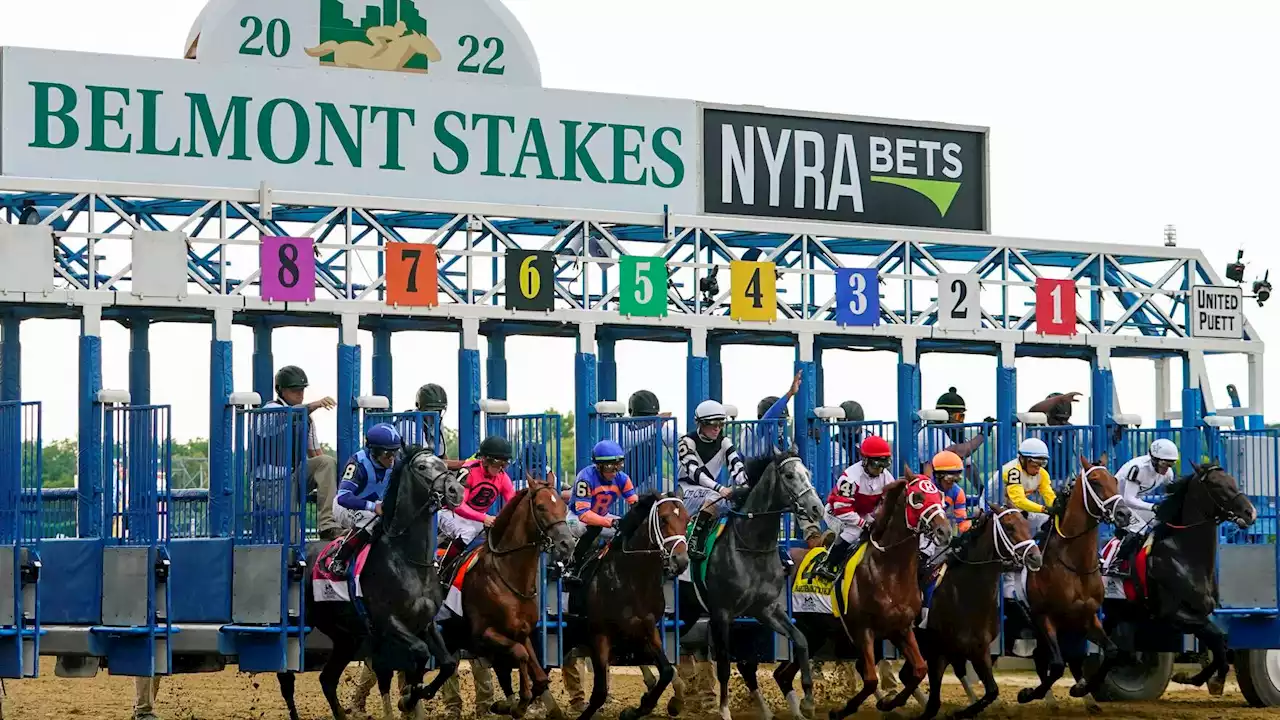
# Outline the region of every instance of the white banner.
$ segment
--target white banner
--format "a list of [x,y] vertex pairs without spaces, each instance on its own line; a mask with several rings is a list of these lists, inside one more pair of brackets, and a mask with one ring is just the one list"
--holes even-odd
[[271,68],[4,47],[0,52],[0,175],[256,189],[263,180],[274,190],[651,212],[696,212],[696,105],[692,101],[506,86],[488,86],[432,80],[423,75],[342,69]]
[[1241,339],[1243,335],[1243,316],[1242,289],[1237,286],[1193,286],[1191,293],[1191,336],[1199,337]]

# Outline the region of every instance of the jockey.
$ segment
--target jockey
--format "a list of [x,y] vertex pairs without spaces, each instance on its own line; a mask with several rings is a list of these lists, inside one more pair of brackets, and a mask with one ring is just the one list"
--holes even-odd
[[1145,538],[1154,517],[1154,505],[1141,497],[1162,488],[1174,479],[1172,467],[1179,457],[1178,449],[1171,440],[1160,438],[1152,442],[1148,454],[1136,457],[1123,465],[1116,474],[1123,503],[1131,510],[1130,521],[1127,527],[1118,530],[1117,535],[1123,537],[1122,544],[1114,558],[1119,559],[1126,558]]
[[833,523],[838,522],[842,529],[838,539],[828,552],[824,562],[815,568],[815,574],[832,582],[851,551],[860,541],[864,530],[871,522],[886,485],[895,480],[889,469],[892,453],[889,443],[879,436],[871,435],[864,440],[859,448],[862,460],[844,471],[827,498],[828,515]]
[[1049,513],[1056,499],[1049,474],[1045,469],[1049,459],[1048,448],[1042,439],[1032,437],[1024,439],[1018,448],[1018,457],[1006,464],[1001,471],[1001,478],[1009,503],[1015,507],[1027,512],[1033,536],[1037,535],[1049,517]]
[[602,537],[608,542],[614,535],[620,519],[609,511],[618,499],[624,499],[630,506],[637,501],[638,496],[630,478],[622,469],[624,453],[621,447],[611,440],[601,440],[592,449],[592,464],[579,473],[574,484],[572,510],[578,521],[569,525],[578,539],[573,560],[562,578],[569,583],[579,581],[583,563],[594,548],[596,539]]
[[482,441],[476,458],[465,462],[462,467],[465,474],[465,490],[462,504],[453,510],[443,509],[438,512],[439,533],[456,541],[445,562],[472,542],[483,529],[491,527],[496,517],[488,512],[496,500],[501,499],[507,503],[515,496],[515,490],[505,470],[511,459],[511,445],[505,438],[491,434]]
[[396,456],[401,449],[402,441],[399,432],[389,423],[378,423],[367,430],[365,447],[353,455],[346,464],[333,506],[334,516],[348,531],[336,553],[330,558],[327,569],[336,577],[344,577],[348,571],[350,561],[362,547],[376,541],[375,530],[381,527],[378,519],[382,514],[382,500],[387,490]]
[[693,560],[705,560],[704,544],[715,525],[714,519],[722,512],[715,506],[720,500],[730,498],[733,492],[732,488],[719,485],[718,478],[722,470],[726,471],[732,486],[745,486],[747,479],[745,465],[732,441],[722,435],[726,414],[721,402],[706,400],[699,404],[695,411],[696,430],[680,438],[677,449],[678,461],[678,483],[685,506],[694,518],[694,528],[689,543],[689,552]]
[[[934,455],[931,461],[933,469],[933,479],[941,492],[946,513],[957,533],[955,537],[969,529],[971,525],[967,510],[967,497],[958,483],[964,472],[964,464],[960,457],[951,451],[943,451]],[[921,569],[933,568],[942,558],[946,548],[939,548],[933,543],[930,534],[920,534],[920,550],[923,557]]]

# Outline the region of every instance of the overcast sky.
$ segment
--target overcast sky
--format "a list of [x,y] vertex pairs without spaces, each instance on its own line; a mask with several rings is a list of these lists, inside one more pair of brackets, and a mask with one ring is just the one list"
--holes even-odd
[[[1280,10],[1274,2],[912,2],[705,0],[507,0],[532,37],[547,87],[653,95],[821,111],[984,125],[991,127],[991,209],[996,235],[1160,245],[1165,224],[1177,225],[1179,245],[1200,247],[1219,270],[1243,247],[1251,279],[1275,260],[1277,167],[1276,68],[1280,66]],[[204,0],[10,0],[0,21],[0,44],[177,58]],[[152,330],[153,402],[173,404],[175,437],[207,436],[208,326],[160,325]],[[45,401],[46,439],[75,435],[76,322],[29,321],[24,324],[23,397]],[[520,338],[508,342],[510,401],[517,412],[572,408],[572,341]],[[872,418],[896,418],[894,354],[829,352],[826,356],[827,401],[858,399]],[[395,337],[395,408],[407,408],[419,383],[436,380],[456,399],[458,339],[450,334],[400,333]],[[619,345],[619,395],[647,386],[677,415],[684,410],[686,345],[627,342]],[[780,394],[788,384],[794,354],[790,349],[738,347],[724,352],[725,400],[748,410],[765,394]],[[967,399],[973,418],[995,412],[995,359],[937,355],[922,360],[926,403],[954,384]],[[315,395],[334,392],[337,330],[283,329],[275,333],[276,366],[294,362],[307,368]],[[1019,405],[1024,408],[1052,391],[1090,391],[1085,361],[1019,360]],[[1153,374],[1148,360],[1115,362],[1123,409],[1154,419]],[[103,334],[105,386],[127,387],[128,331],[106,323]],[[1225,405],[1227,382],[1248,388],[1243,358],[1210,359],[1214,396]],[[236,387],[250,388],[251,332],[235,328]],[[1277,307],[1248,312],[1267,340],[1275,335]],[[334,424],[332,414],[317,414],[321,436],[332,443]],[[365,389],[368,393],[371,340],[363,337]],[[1280,401],[1280,381],[1266,391],[1272,408]]]

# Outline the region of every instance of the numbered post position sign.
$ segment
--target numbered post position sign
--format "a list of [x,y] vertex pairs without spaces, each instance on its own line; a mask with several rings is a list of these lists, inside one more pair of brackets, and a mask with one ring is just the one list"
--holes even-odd
[[976,330],[981,328],[980,280],[976,274],[939,274],[937,278],[938,284],[938,297],[937,326],[944,329],[955,330]]
[[837,268],[836,273],[836,308],[835,317],[837,324],[845,326],[874,326],[880,324],[880,301],[877,270],[873,268]]
[[621,275],[619,282],[619,313],[623,315],[647,317],[659,317],[667,315],[667,294],[668,272],[665,262],[662,258],[627,256],[620,256],[619,268]]
[[309,238],[275,237],[262,237],[260,248],[260,292],[263,300],[295,302],[314,301],[316,272],[315,267],[314,240]]
[[554,309],[554,255],[551,251],[514,249],[508,248],[505,252],[505,289],[506,305],[508,309],[531,311],[549,311]]
[[775,321],[777,313],[775,264],[769,262],[732,261],[730,265],[731,287],[731,298],[730,315],[732,319],[752,321]]
[[437,247],[431,244],[393,242],[385,244],[386,272],[386,301],[388,305],[403,306],[438,306],[438,282]]
[[1076,296],[1075,281],[1070,279],[1061,280],[1057,279],[1037,278],[1035,288],[1036,302],[1035,315],[1037,333],[1049,335],[1076,335]]

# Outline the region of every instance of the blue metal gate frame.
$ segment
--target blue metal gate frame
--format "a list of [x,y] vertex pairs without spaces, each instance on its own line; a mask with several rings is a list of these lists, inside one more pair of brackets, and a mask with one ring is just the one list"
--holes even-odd
[[42,406],[37,402],[0,402],[0,540],[12,553],[12,587],[8,589],[12,606],[0,610],[0,677],[5,678],[38,677],[38,659],[41,630],[40,624],[39,543],[43,537],[42,488],[43,469]]

